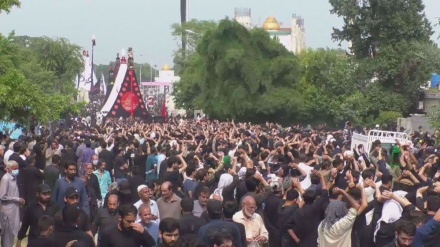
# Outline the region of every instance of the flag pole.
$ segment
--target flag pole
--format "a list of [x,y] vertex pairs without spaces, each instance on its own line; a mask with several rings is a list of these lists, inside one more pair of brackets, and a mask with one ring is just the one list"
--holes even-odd
[[95,86],[94,85],[94,77],[93,79],[94,71],[94,47],[96,44],[95,34],[94,36],[93,34],[92,39],[92,52],[91,69],[91,87]]

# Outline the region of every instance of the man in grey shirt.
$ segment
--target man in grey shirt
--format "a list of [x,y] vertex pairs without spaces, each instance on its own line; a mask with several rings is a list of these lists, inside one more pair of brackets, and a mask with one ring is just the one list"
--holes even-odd
[[193,215],[197,217],[201,217],[202,213],[207,210],[207,203],[209,199],[210,193],[209,188],[205,186],[204,186],[200,189],[199,193],[198,198],[199,199],[194,201]]

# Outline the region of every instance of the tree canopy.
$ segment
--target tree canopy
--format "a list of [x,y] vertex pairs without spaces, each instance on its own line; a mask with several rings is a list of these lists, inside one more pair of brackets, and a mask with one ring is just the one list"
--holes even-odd
[[195,109],[202,108],[208,115],[218,118],[231,118],[253,120],[269,118],[280,121],[300,112],[299,110],[303,105],[299,91],[299,82],[300,68],[298,59],[294,54],[290,53],[279,43],[270,38],[266,31],[260,29],[248,30],[236,22],[227,19],[221,21],[216,29],[207,31],[197,47],[197,54],[193,56],[187,64],[181,76],[181,81],[176,86],[176,103],[188,109]]
[[175,23],[171,25],[171,34],[176,41],[185,40],[185,50],[186,48],[185,56],[185,60],[183,57],[184,52],[182,46],[178,45],[178,49],[174,51],[174,70],[176,74],[180,74],[183,63],[187,62],[190,58],[195,52],[198,44],[204,34],[208,31],[216,28],[218,24],[216,21],[208,20],[201,20],[194,19],[181,23]]
[[391,111],[401,113],[405,115],[417,111],[416,107],[420,93],[420,86],[426,82],[435,68],[426,58],[426,54],[423,47],[432,44],[430,38],[433,33],[431,26],[424,13],[425,6],[421,0],[392,0],[388,1],[374,0],[353,1],[349,0],[328,0],[332,6],[331,12],[344,20],[343,28],[334,28],[332,36],[334,40],[339,42],[346,41],[351,42],[353,55],[352,60],[356,65],[354,80],[364,89],[362,92],[371,108],[364,113],[378,117],[381,111]]
[[1,0],[0,3],[0,15],[3,12],[10,13],[11,9],[14,7],[20,7],[21,3],[19,0]]
[[82,68],[82,62],[79,47],[70,43],[64,39],[52,39],[45,37],[40,38],[22,37],[16,36],[12,33],[8,37],[0,36],[0,114],[3,120],[14,121],[23,125],[28,125],[31,117],[36,117],[40,122],[44,123],[58,119],[64,114],[70,111],[77,111],[79,106],[73,102],[76,93],[74,81],[75,77]]

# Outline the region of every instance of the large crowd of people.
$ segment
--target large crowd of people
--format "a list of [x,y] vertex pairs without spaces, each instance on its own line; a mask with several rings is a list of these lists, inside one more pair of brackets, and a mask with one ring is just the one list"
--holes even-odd
[[168,123],[145,123],[135,120],[107,120],[95,126],[79,119],[71,119],[50,128],[41,128],[38,134],[26,132],[15,141],[5,134],[0,135],[0,194],[1,204],[0,215],[1,247],[23,246],[26,241],[30,247],[98,246],[103,247],[200,246],[215,247],[281,247],[290,246],[313,247],[373,247],[440,246],[440,148],[436,148],[436,136],[419,130],[411,135],[411,143],[397,143],[390,149],[383,148],[380,141],[375,141],[369,151],[362,145],[350,149],[351,134],[358,130],[348,124],[344,130],[330,131],[324,125],[314,128],[295,126],[284,128],[277,124],[269,123],[260,125],[202,120],[169,119]]

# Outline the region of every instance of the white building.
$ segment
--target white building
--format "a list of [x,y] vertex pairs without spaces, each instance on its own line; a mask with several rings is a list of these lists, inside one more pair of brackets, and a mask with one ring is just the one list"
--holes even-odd
[[275,17],[271,16],[267,18],[263,24],[262,28],[268,32],[272,38],[277,40],[286,47],[286,49],[293,53],[298,54],[306,48],[305,31],[304,23],[304,19],[296,15],[292,15],[291,23],[290,27],[281,27],[279,23]]

